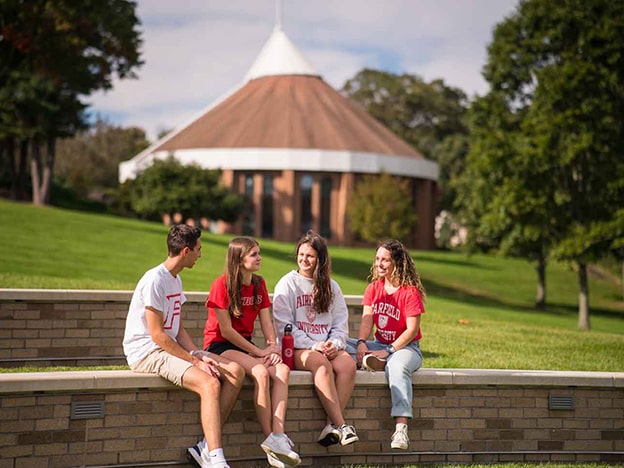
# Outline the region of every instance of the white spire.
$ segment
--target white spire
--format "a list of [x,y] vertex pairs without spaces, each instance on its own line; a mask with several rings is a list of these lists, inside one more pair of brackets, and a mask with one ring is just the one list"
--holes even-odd
[[276,18],[275,27],[278,29],[282,29],[282,5],[281,0],[276,0]]
[[251,80],[265,76],[284,75],[305,75],[320,76],[311,65],[299,50],[290,40],[282,29],[281,10],[281,4],[280,0],[276,0],[276,24],[274,30],[262,49],[246,76],[245,81]]

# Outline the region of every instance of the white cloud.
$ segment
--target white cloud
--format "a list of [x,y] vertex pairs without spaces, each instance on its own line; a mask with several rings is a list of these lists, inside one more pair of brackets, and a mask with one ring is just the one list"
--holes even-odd
[[[284,0],[282,10],[283,27],[291,39],[328,83],[337,88],[364,67],[416,74],[427,80],[443,78],[446,83],[463,89],[468,95],[481,94],[488,89],[479,72],[486,61],[486,45],[491,40],[493,27],[514,11],[517,0],[337,0]],[[158,131],[180,126],[214,101],[239,85],[268,37],[275,23],[275,0],[139,0],[137,13],[142,23],[144,66],[138,71],[139,79],[116,82],[113,90],[91,96],[92,111],[124,126],[144,127],[152,140]]]

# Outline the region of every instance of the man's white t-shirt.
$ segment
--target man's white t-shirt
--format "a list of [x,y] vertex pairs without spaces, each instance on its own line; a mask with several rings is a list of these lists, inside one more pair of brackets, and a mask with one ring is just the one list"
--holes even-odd
[[181,280],[178,274],[175,278],[162,263],[146,272],[140,280],[133,294],[127,318],[123,343],[124,352],[126,356],[128,364],[131,365],[145,357],[149,352],[158,347],[150,335],[145,315],[145,308],[149,306],[163,312],[163,326],[165,333],[175,340],[179,332],[181,308],[186,299],[183,293]]

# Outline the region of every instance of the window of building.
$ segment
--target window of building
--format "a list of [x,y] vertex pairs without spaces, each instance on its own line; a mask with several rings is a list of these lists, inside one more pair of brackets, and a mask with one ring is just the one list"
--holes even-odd
[[301,206],[300,204],[301,212],[301,232],[305,233],[312,228],[313,224],[312,207],[312,188],[314,180],[311,175],[303,175],[300,180],[301,198]]
[[273,237],[273,223],[274,213],[273,206],[274,180],[272,175],[265,175],[263,179],[262,209],[262,237],[269,238]]
[[255,235],[255,215],[253,195],[254,195],[254,179],[252,174],[246,174],[244,180],[244,191],[245,207],[242,219],[242,231],[243,235],[251,236]]
[[331,203],[332,183],[332,179],[329,177],[324,177],[321,181],[321,191],[320,214],[320,233],[324,238],[329,239],[331,238]]

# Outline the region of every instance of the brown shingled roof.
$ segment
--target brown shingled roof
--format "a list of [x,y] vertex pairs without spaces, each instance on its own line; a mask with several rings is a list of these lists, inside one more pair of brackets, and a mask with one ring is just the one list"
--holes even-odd
[[273,148],[318,149],[363,152],[419,157],[423,157],[417,151],[368,114],[362,107],[342,96],[319,77],[296,75],[265,76],[252,80],[158,147],[153,151],[169,151],[183,149],[214,148]]

